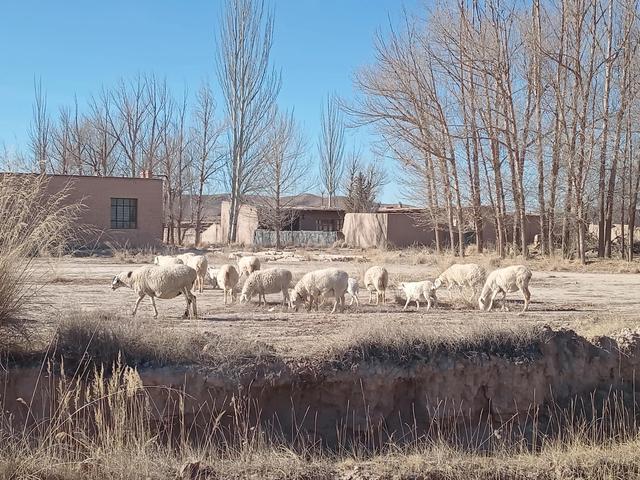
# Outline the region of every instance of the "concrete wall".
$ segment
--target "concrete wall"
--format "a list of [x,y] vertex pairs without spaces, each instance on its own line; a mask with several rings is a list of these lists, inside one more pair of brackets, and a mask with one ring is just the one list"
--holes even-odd
[[[283,231],[280,233],[281,243],[284,246],[310,246],[321,247],[330,246],[337,241],[339,232],[317,231]],[[255,231],[254,244],[260,246],[271,247],[276,245],[276,232],[269,230],[259,229]]]
[[387,244],[388,220],[388,214],[384,213],[346,213],[344,220],[343,231],[346,243],[350,246],[365,248],[375,247],[384,248]]
[[[243,245],[251,245],[254,240],[254,236],[255,232],[258,228],[258,216],[255,208],[248,205],[242,205],[240,208],[237,228],[236,243]],[[227,243],[229,226],[230,202],[224,200],[221,205],[221,213],[220,228],[217,233],[219,234],[219,241],[213,243]]]
[[[402,248],[414,245],[435,246],[435,234],[432,228],[426,226],[418,225],[416,220],[411,214],[405,213],[388,213],[388,241],[391,246]],[[441,243],[444,241],[441,235]]]
[[[70,202],[82,202],[84,209],[77,223],[81,226],[87,227],[81,237],[83,245],[91,247],[108,242],[121,246],[141,247],[160,244],[162,240],[163,224],[162,180],[154,179],[108,177],[50,175],[47,189],[50,193],[58,192],[69,184],[70,188],[68,197]],[[137,198],[137,229],[111,229],[111,198]]]

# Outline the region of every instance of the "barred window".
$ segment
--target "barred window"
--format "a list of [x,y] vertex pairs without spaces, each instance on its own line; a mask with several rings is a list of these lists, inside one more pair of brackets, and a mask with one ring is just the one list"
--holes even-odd
[[125,198],[111,198],[111,229],[137,229],[137,199]]

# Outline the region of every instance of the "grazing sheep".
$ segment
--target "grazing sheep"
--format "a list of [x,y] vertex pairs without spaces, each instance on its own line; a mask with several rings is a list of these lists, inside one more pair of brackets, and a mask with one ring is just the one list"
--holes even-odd
[[400,283],[400,288],[404,293],[406,297],[406,302],[403,311],[406,311],[408,305],[411,301],[415,301],[416,305],[416,310],[419,310],[419,301],[427,301],[427,311],[433,306],[437,305],[436,289],[434,285],[431,281],[426,280],[419,282],[404,282]]
[[[358,296],[359,290],[359,284],[356,278],[349,277],[348,280],[347,292],[351,296],[351,300],[348,306],[352,306],[355,300],[356,305],[359,306],[359,300]],[[324,305],[326,298],[324,295],[320,300],[319,305]]]
[[208,266],[207,269],[207,278],[211,284],[214,289],[218,289],[220,288],[218,285],[217,280],[217,276],[219,269],[215,268],[212,266]]
[[283,305],[291,306],[289,294],[289,287],[292,281],[292,274],[289,270],[278,268],[272,268],[270,269],[255,271],[249,275],[243,286],[240,301],[243,302],[249,301],[257,292],[259,298],[257,303],[261,305],[263,300],[265,305],[267,304],[265,294],[270,294],[282,292],[283,296]]
[[479,265],[471,263],[472,264],[455,264],[446,269],[434,282],[435,289],[438,289],[442,286],[446,287],[449,293],[449,298],[451,298],[451,289],[456,287],[461,290],[465,287],[472,288],[474,298],[484,283],[486,278],[486,272],[484,268]]
[[156,265],[161,266],[181,264],[185,263],[180,259],[169,255],[156,255],[153,262]]
[[524,298],[524,307],[521,313],[524,313],[528,307],[531,295],[528,286],[532,276],[532,272],[527,266],[521,265],[515,265],[496,270],[490,273],[487,278],[479,298],[479,309],[484,310],[491,311],[495,297],[502,292],[502,310],[507,310],[505,303],[506,294],[520,290]]
[[254,256],[249,256],[245,257],[241,257],[238,261],[238,270],[240,275],[246,274],[249,275],[255,271],[260,270],[261,265],[258,257]]
[[207,270],[208,262],[206,256],[202,255],[196,255],[192,253],[187,253],[176,256],[186,265],[192,268],[196,271],[197,277],[195,287],[201,294],[203,291]]
[[124,286],[134,290],[138,295],[132,315],[136,314],[140,302],[146,296],[150,296],[154,312],[154,319],[158,314],[154,298],[171,299],[183,293],[186,301],[186,309],[182,318],[189,316],[189,307],[192,303],[193,316],[197,317],[196,297],[191,293],[191,289],[196,279],[196,272],[191,268],[185,265],[173,265],[159,266],[151,265],[142,267],[134,271],[124,271],[113,277],[111,285],[112,291]]
[[376,297],[376,305],[378,305],[381,299],[383,304],[386,302],[386,290],[388,286],[388,272],[385,267],[377,266],[373,266],[366,271],[364,277],[364,282],[365,286],[369,291],[369,303],[372,304],[372,297],[375,291]]
[[348,280],[347,292],[351,297],[351,301],[349,305],[352,306],[355,300],[356,305],[359,306],[359,300],[358,296],[359,290],[359,284],[356,278],[349,277]]
[[348,287],[348,274],[341,270],[334,268],[328,268],[310,272],[304,275],[300,281],[296,284],[293,290],[293,302],[296,311],[302,303],[307,302],[307,309],[310,311],[315,302],[316,310],[318,309],[318,300],[324,296],[333,296],[335,300],[331,313],[335,312],[339,303],[341,306],[341,311],[343,311],[345,302],[344,297]]
[[219,268],[216,279],[218,286],[224,291],[224,304],[227,304],[228,295],[231,295],[232,303],[235,299],[235,288],[238,282],[239,278],[238,272],[234,266],[230,264],[225,264]]

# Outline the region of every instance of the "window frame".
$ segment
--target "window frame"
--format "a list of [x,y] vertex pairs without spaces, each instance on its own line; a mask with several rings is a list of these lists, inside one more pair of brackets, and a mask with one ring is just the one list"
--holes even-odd
[[113,230],[134,230],[138,228],[138,198],[111,197],[110,202],[110,228]]

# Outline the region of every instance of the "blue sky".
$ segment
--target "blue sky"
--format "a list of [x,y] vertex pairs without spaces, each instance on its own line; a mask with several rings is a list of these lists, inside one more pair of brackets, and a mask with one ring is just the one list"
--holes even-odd
[[[70,0],[23,0],[3,3],[0,9],[0,140],[13,149],[24,149],[32,111],[34,77],[41,79],[51,113],[57,112],[59,106],[72,104],[76,94],[80,103],[102,85],[111,86],[120,78],[131,77],[140,72],[153,73],[166,79],[177,96],[186,88],[193,93],[203,80],[211,81],[215,88],[214,46],[218,20],[223,4],[220,0],[179,1],[175,0],[112,0],[101,2]],[[373,38],[378,29],[386,29],[390,20],[395,23],[401,14],[402,5],[413,11],[419,0],[285,0],[275,0],[275,36],[273,62],[282,71],[283,86],[279,101],[282,107],[293,108],[309,142],[308,153],[315,161],[320,112],[324,96],[333,91],[347,98],[353,96],[352,79],[354,69],[373,60]],[[350,132],[353,141],[366,151],[370,137],[362,132]],[[397,200],[397,187],[389,184],[383,195],[384,202]]]

